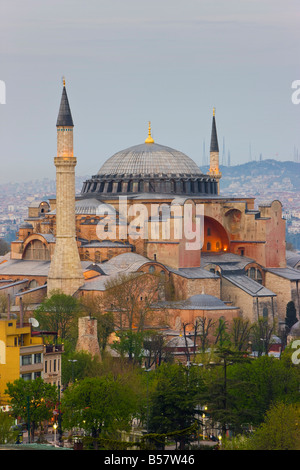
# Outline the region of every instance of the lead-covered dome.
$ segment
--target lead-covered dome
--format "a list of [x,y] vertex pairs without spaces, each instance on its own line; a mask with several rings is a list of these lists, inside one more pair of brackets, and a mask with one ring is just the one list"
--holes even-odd
[[108,159],[100,169],[98,173],[99,176],[136,176],[149,175],[158,176],[167,175],[171,177],[190,176],[203,176],[199,168],[192,159],[180,151],[155,143],[146,143],[137,145],[118,152]]
[[127,148],[116,153],[103,164],[98,173],[84,183],[81,194],[85,197],[131,195],[142,193],[150,193],[174,195],[198,195],[217,194],[217,182],[212,176],[204,175],[192,159],[180,151],[155,143],[151,136],[151,131],[149,125],[149,134],[145,143]]

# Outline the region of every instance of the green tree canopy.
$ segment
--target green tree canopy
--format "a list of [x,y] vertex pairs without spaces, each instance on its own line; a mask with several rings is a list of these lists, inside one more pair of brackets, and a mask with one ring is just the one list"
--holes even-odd
[[77,330],[77,320],[81,307],[79,301],[75,298],[58,291],[54,291],[51,296],[46,298],[35,311],[35,316],[39,323],[42,330],[57,332],[59,337],[62,339],[70,338],[74,337],[73,327]]
[[290,328],[297,322],[296,309],[295,305],[293,301],[289,301],[286,307],[286,316],[285,321],[288,328]]
[[277,402],[267,412],[264,421],[259,428],[255,431],[254,436],[250,440],[248,447],[251,450],[300,450],[300,434],[299,430],[300,422],[300,408],[299,404],[287,404],[283,402]]
[[126,384],[110,374],[100,377],[86,378],[78,382],[66,389],[62,398],[63,426],[66,430],[75,427],[79,427],[85,430],[86,434],[94,438],[96,447],[97,439],[101,436],[106,438],[115,436],[117,431],[128,429],[132,418],[136,410],[136,401],[135,396],[131,388]]
[[[198,403],[201,387],[197,367],[188,369],[180,364],[163,364],[153,372],[147,372],[147,374],[153,374],[149,406],[150,406],[149,415],[149,432],[152,433],[164,434],[185,429],[193,425],[195,421],[195,410]],[[180,443],[182,449],[189,437],[183,435],[176,438]]]
[[12,415],[16,417],[21,417],[22,420],[27,423],[29,422],[32,436],[34,436],[34,432],[43,420],[49,420],[52,416],[53,412],[58,400],[58,391],[56,385],[47,384],[39,377],[31,381],[26,381],[23,379],[16,380],[12,383],[8,383],[5,392],[10,398],[10,404],[12,408]]

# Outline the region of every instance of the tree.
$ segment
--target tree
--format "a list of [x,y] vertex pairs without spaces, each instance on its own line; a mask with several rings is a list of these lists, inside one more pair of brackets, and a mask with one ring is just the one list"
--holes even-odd
[[231,342],[230,340],[230,336],[228,332],[228,322],[226,322],[223,318],[219,318],[219,320],[215,333],[216,338],[215,343],[217,345],[222,348],[223,347],[227,346],[229,347]]
[[143,346],[144,336],[144,332],[142,331],[123,330],[116,333],[117,340],[113,341],[112,348],[119,353],[122,358],[127,357],[129,361],[133,361],[136,363],[141,363],[144,356]]
[[280,360],[276,358],[268,356],[261,356],[255,359],[245,363],[234,364],[228,368],[228,376],[230,380],[236,383],[244,383],[246,387],[233,389],[236,409],[241,411],[248,410],[252,425],[260,425],[264,418],[266,412],[275,402],[284,401],[287,403],[296,403],[300,401],[299,383],[300,381],[300,372],[299,367],[293,364],[291,358],[291,352],[283,353]]
[[74,352],[70,344],[65,342],[65,346],[64,353],[62,356],[62,384],[65,388],[69,383],[76,381],[84,379],[82,378],[97,376],[99,372],[101,362],[98,356],[93,356],[87,352],[83,351],[76,351]]
[[300,408],[299,404],[287,404],[283,402],[277,402],[267,412],[264,421],[259,428],[255,431],[254,435],[250,440],[248,448],[254,450],[300,450],[300,435],[299,431],[300,415]]
[[286,314],[285,321],[288,328],[291,328],[298,320],[297,321],[296,310],[295,305],[293,301],[289,301],[286,307]]
[[254,351],[257,351],[259,357],[263,354],[268,354],[270,348],[272,336],[273,336],[275,328],[274,324],[270,325],[266,318],[260,318],[255,324],[254,322],[251,332],[252,347]]
[[238,351],[245,351],[248,349],[249,345],[251,331],[253,327],[248,320],[238,317],[233,319],[231,330],[230,334],[233,347]]
[[101,355],[103,357],[110,335],[114,332],[114,320],[112,312],[108,312],[103,314],[96,317],[97,319],[97,326],[98,338]]
[[86,434],[92,437],[95,449],[97,449],[99,444],[99,437],[106,438],[115,438],[117,431],[128,430],[136,408],[136,400],[131,388],[109,373],[108,375],[100,377],[86,378],[74,384],[65,391],[62,400],[63,423],[64,429],[70,429],[77,427],[83,428]]
[[163,334],[154,330],[149,330],[144,333],[143,344],[143,348],[145,352],[146,356],[146,368],[148,369],[153,366],[157,367],[157,366],[161,365],[162,361],[171,362],[173,357],[172,354],[167,353],[165,347],[165,340]]
[[[187,369],[180,364],[163,364],[152,373],[155,374],[152,379],[154,385],[151,389],[150,398],[149,425],[149,432],[152,433],[164,434],[188,428],[195,423],[195,409],[198,402],[200,389],[199,384],[199,378],[193,368]],[[180,448],[184,449],[185,443],[189,440],[189,436],[183,435],[179,433],[175,439],[180,442]]]
[[214,368],[204,371],[203,376],[205,388],[202,400],[206,403],[213,421],[220,423],[222,430],[222,434],[225,435],[227,427],[235,431],[240,428],[242,423],[247,422],[251,417],[251,413],[248,412],[248,407],[238,407],[238,401],[239,395],[247,396],[249,392],[249,382],[242,378],[229,374],[230,369],[236,364],[248,362],[248,359],[244,352],[236,351],[226,347],[220,347],[215,352],[216,359]]
[[131,330],[136,329],[138,332],[143,330],[146,322],[150,320],[153,302],[158,300],[162,287],[163,282],[160,276],[139,272],[140,273],[122,274],[109,281],[105,285],[106,291],[104,297],[106,311],[113,312],[115,324],[116,328],[121,331],[126,330]]
[[35,311],[35,316],[39,323],[42,330],[57,332],[58,336],[62,339],[70,339],[75,334],[71,331],[73,327],[77,330],[77,321],[81,308],[79,301],[75,298],[69,295],[67,295],[59,291],[54,291],[51,296],[46,298]]
[[10,404],[12,408],[11,412],[16,418],[20,417],[25,422],[27,422],[28,426],[29,436],[31,431],[32,440],[34,440],[34,432],[43,421],[48,420],[52,417],[54,408],[58,400],[58,391],[56,385],[47,384],[39,377],[32,381],[26,381],[23,379],[17,379],[12,383],[8,383],[5,392],[10,398]]
[[196,332],[197,332],[200,339],[200,349],[204,354],[209,344],[209,340],[208,340],[211,328],[215,326],[216,323],[217,322],[211,319],[207,319],[206,317],[198,317],[197,322],[197,328]]
[[0,256],[2,256],[9,252],[10,251],[10,247],[9,243],[8,243],[4,240],[0,240]]
[[14,430],[13,426],[14,424],[14,420],[12,416],[8,413],[1,410],[0,411],[0,444],[13,443],[15,443],[18,437],[20,431],[21,430],[17,429]]

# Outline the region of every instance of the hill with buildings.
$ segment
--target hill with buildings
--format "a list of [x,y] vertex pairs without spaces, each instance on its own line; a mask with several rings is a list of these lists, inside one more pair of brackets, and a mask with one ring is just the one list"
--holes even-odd
[[[299,250],[300,247],[300,162],[268,160],[253,161],[233,166],[221,166],[222,177],[220,185],[222,194],[231,196],[248,197],[255,197],[256,205],[267,200],[279,199],[283,205],[283,214],[286,219],[289,236],[293,237],[294,242],[299,239],[296,243]],[[27,216],[27,208],[34,199],[46,199],[55,195],[55,180],[45,179],[19,183],[8,183],[0,185],[0,237],[11,242],[19,225]],[[76,176],[76,193],[80,193],[83,181],[89,176]],[[207,174],[209,168],[201,165],[201,171]]]

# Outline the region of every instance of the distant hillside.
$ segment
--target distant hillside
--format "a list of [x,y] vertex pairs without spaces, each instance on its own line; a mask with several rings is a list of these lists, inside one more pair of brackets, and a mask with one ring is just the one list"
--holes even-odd
[[[222,188],[225,189],[235,190],[239,185],[248,186],[250,183],[254,190],[258,190],[262,184],[264,190],[269,189],[290,191],[300,191],[300,163],[289,161],[280,161],[268,159],[266,160],[248,162],[240,165],[232,166],[222,166],[220,167],[222,174]],[[208,166],[200,167],[204,174],[208,171]],[[257,183],[258,187],[255,187]]]

